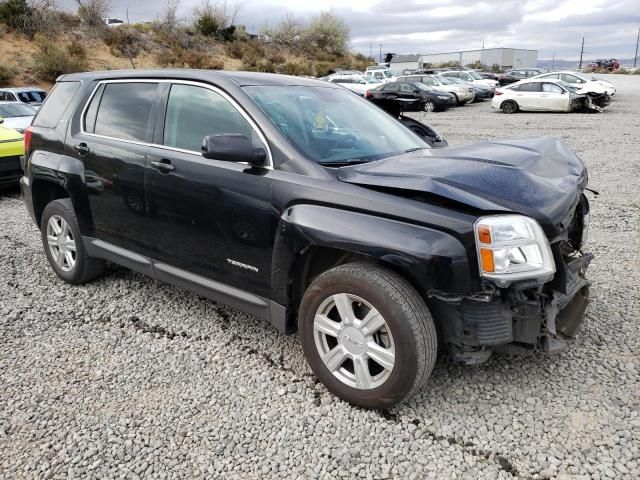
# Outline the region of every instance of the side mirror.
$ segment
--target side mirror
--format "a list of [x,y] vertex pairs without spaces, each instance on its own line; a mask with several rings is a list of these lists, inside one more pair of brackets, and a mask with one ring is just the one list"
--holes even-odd
[[253,166],[262,166],[267,158],[265,150],[259,147],[254,147],[251,141],[247,136],[240,134],[217,134],[206,136],[202,142],[201,151],[204,158],[223,161],[238,162],[246,162]]

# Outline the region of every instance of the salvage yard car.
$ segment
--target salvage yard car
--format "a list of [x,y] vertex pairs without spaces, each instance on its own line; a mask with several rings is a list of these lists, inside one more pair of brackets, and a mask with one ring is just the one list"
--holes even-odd
[[20,164],[20,158],[24,152],[24,146],[23,137],[20,133],[13,129],[0,126],[0,188],[18,185],[22,172]]
[[561,351],[577,331],[587,304],[590,284],[584,276],[592,257],[584,248],[589,222],[586,166],[563,142],[550,138],[511,139],[434,149],[387,113],[341,87],[316,80],[271,74],[163,69],[81,73],[62,76],[25,135],[25,166],[21,184],[26,207],[41,231],[44,252],[57,276],[71,284],[83,284],[101,275],[108,260],[267,320],[283,333],[299,332],[305,356],[318,379],[340,398],[365,408],[387,408],[407,398],[422,386],[432,372],[438,349],[469,365],[486,361],[493,352]]
[[37,109],[43,102],[47,95],[46,91],[37,87],[20,87],[18,88],[0,88],[0,101],[17,102],[21,102],[32,106]]
[[389,112],[399,111],[417,111],[434,112],[457,106],[457,98],[452,94],[445,92],[439,91],[420,82],[409,82],[397,81],[384,84],[376,88],[367,90],[364,97]]
[[560,80],[573,86],[579,89],[584,93],[589,93],[600,94],[605,93],[611,97],[615,95],[616,91],[615,87],[609,82],[605,80],[600,80],[586,76],[578,72],[568,71],[544,73],[531,78],[550,80]]
[[22,134],[30,124],[36,112],[36,109],[30,105],[19,102],[4,102],[0,101],[0,123],[5,127],[14,129]]
[[456,99],[457,105],[462,105],[468,102],[473,102],[475,98],[474,90],[471,86],[461,85],[448,78],[436,75],[421,75],[413,74],[411,75],[405,75],[397,77],[396,81],[413,82],[419,82],[431,87],[434,89],[452,94]]
[[492,108],[501,110],[505,113],[514,113],[521,111],[568,112],[579,111],[602,111],[610,102],[610,97],[605,93],[598,93],[585,92],[562,81],[536,78],[522,81],[497,89],[492,102]]

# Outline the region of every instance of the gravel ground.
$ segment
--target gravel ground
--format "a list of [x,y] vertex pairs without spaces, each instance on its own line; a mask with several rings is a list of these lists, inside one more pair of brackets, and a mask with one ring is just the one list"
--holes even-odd
[[492,111],[487,102],[436,114],[418,115],[438,128],[453,145],[499,136],[552,135],[564,139],[584,158],[590,169],[590,186],[601,193],[593,202],[589,249],[597,254],[590,270],[594,299],[580,335],[569,351],[557,357],[530,356],[515,358],[495,356],[482,367],[463,367],[440,360],[427,386],[408,402],[390,411],[378,412],[356,409],[330,395],[310,374],[297,338],[280,336],[273,328],[241,313],[113,266],[104,278],[87,286],[71,287],[61,282],[47,265],[38,233],[15,192],[0,195],[0,478],[398,478],[487,478],[640,479],[640,343],[637,324],[640,312],[640,138],[640,77],[609,76],[620,92],[604,114],[503,114]]

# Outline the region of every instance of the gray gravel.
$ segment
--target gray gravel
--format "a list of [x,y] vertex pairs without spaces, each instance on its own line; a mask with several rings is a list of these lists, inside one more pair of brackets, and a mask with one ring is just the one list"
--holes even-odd
[[590,270],[594,297],[581,334],[569,352],[556,357],[494,358],[476,369],[439,362],[428,385],[406,404],[387,412],[363,411],[336,399],[313,379],[296,337],[282,337],[273,328],[246,315],[113,266],[102,280],[82,287],[70,287],[58,280],[46,263],[38,234],[16,193],[0,194],[0,478],[361,478],[366,479],[477,478],[640,479],[640,345],[638,329],[640,310],[640,77],[608,76],[619,88],[619,95],[604,114],[503,114],[491,111],[489,102],[424,116],[454,144],[501,136],[552,135],[564,139],[584,158],[590,169],[590,186],[602,194],[592,201],[592,225],[589,248],[598,255]]

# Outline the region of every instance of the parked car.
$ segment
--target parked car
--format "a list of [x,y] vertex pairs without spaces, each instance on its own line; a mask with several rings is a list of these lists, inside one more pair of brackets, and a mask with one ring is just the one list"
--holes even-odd
[[387,68],[378,68],[369,70],[368,68],[364,76],[368,79],[372,79],[377,80],[383,83],[386,83],[390,81],[394,81],[396,74],[391,70]]
[[539,75],[544,72],[542,69],[524,68],[516,69],[508,70],[497,78],[500,86],[504,86],[525,79]]
[[473,87],[464,85],[457,84],[448,78],[435,75],[407,75],[397,77],[395,81],[420,82],[435,89],[436,90],[452,94],[456,99],[457,104],[461,105],[469,102],[473,102],[475,98],[475,93]]
[[496,88],[481,84],[475,83],[470,83],[455,77],[441,77],[455,83],[463,86],[467,88],[472,88],[474,92],[474,98],[473,102],[478,102],[483,100],[490,99],[494,96],[494,93]]
[[0,101],[5,102],[20,102],[28,104],[36,108],[37,110],[47,96],[46,91],[37,87],[21,87],[19,88],[0,88]]
[[[511,352],[539,349],[549,353],[561,351],[576,333],[587,306],[590,285],[584,274],[593,256],[584,251],[590,208],[584,193],[588,176],[584,162],[559,140],[548,138],[511,139],[434,149],[388,114],[336,85],[303,78],[269,74],[166,69],[99,72],[62,75],[25,135],[26,162],[21,184],[26,207],[41,232],[44,251],[53,271],[66,283],[83,284],[103,274],[105,259],[270,321],[283,333],[299,332],[304,353],[317,378],[343,400],[368,408],[388,408],[416,392],[431,374],[439,347],[461,362],[476,364],[487,360],[494,349]],[[138,193],[140,208],[132,209],[120,195],[125,191]],[[89,195],[85,186],[87,170],[102,186]],[[128,189],[116,188],[116,176]]]
[[467,70],[451,71],[447,71],[441,72],[438,74],[445,77],[456,78],[468,82],[468,83],[484,85],[491,87],[495,87],[499,84],[497,81],[483,78],[475,72],[471,70]]
[[122,20],[117,18],[104,18],[103,20],[106,26],[110,28],[123,26],[126,23]]
[[599,80],[595,78],[587,76],[581,73],[572,71],[555,71],[557,72],[544,73],[531,78],[537,78],[551,80],[560,80],[564,82],[577,87],[584,92],[590,92],[598,94],[605,93],[611,97],[615,95],[616,91],[615,87],[609,82],[605,80]]
[[13,129],[0,126],[0,187],[17,186],[22,175],[20,163],[20,158],[24,153],[24,146],[23,137],[20,133]]
[[617,71],[620,67],[619,61],[616,59],[598,59],[590,64],[590,68],[594,71],[601,69],[605,69],[609,71]]
[[371,101],[385,110],[397,116],[404,111],[418,111],[433,112],[443,110],[457,105],[456,97],[450,93],[438,91],[433,88],[418,82],[390,82],[373,89],[368,90],[365,94],[365,98]]
[[32,106],[18,102],[0,102],[0,122],[5,127],[14,129],[20,133],[23,134],[28,125],[30,125],[33,118],[37,111]]
[[366,91],[382,84],[381,81],[371,77],[366,77],[362,75],[344,74],[337,74],[326,77],[326,81],[338,84],[362,96],[365,96]]
[[534,78],[535,79],[524,80],[496,90],[492,103],[492,107],[501,110],[506,113],[514,113],[523,111],[572,112],[570,111],[593,110],[600,111],[609,104],[609,97],[606,93],[600,94],[586,93],[571,85],[561,81],[548,79]]
[[499,75],[492,72],[478,71],[476,71],[477,74],[484,79],[494,80],[498,81]]

